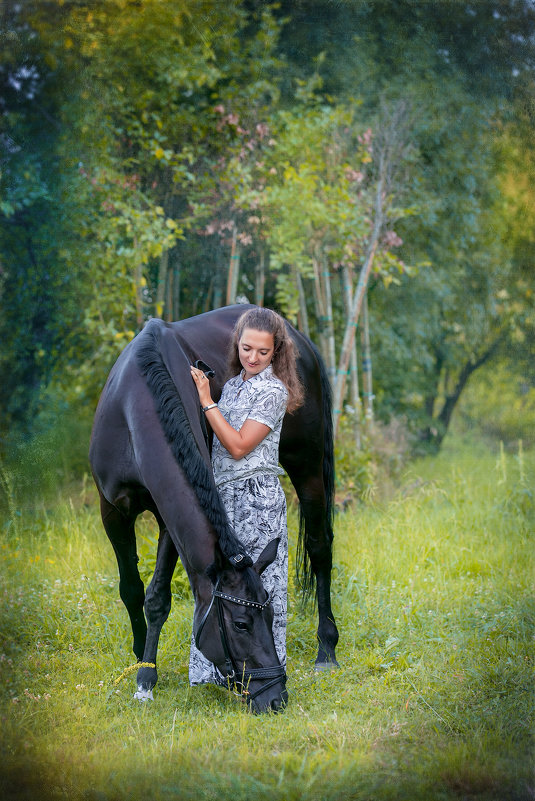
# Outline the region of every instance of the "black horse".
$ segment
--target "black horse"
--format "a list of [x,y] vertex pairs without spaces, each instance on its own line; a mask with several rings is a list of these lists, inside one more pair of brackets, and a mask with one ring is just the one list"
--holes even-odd
[[[277,540],[268,544],[254,566],[231,528],[215,486],[210,466],[209,435],[189,366],[200,358],[215,370],[211,394],[217,401],[224,382],[228,349],[233,325],[248,306],[237,304],[173,323],[152,319],[121,354],[110,373],[96,411],[90,447],[90,463],[100,496],[102,520],[118,561],[121,597],[131,618],[134,655],[144,663],[137,672],[138,698],[150,697],[157,680],[156,659],[159,636],[171,608],[171,579],[179,555],[187,573],[195,600],[193,628],[199,649],[220,669],[231,685],[239,685],[253,710],[279,709],[287,700],[284,671],[277,659],[272,633],[272,609],[259,577],[276,556]],[[280,460],[290,477],[300,501],[299,572],[305,593],[315,586],[319,619],[317,669],[335,666],[338,633],[331,609],[332,525],[334,478],[330,388],[322,360],[312,342],[287,324],[299,353],[298,368],[305,390],[305,405],[284,420],[280,445]],[[160,531],[154,575],[145,595],[137,564],[135,520],[146,509],[156,516]]]

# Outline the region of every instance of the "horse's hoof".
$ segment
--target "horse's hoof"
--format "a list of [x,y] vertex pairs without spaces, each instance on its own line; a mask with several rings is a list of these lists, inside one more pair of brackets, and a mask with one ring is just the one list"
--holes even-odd
[[337,662],[316,662],[314,665],[314,670],[318,672],[332,671],[341,668]]
[[141,686],[138,686],[138,690],[134,693],[133,697],[141,702],[150,701],[154,700],[153,697],[152,689],[145,689]]

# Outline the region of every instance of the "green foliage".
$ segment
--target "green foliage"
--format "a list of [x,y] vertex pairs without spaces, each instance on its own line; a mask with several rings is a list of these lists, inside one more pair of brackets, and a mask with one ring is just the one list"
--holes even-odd
[[[374,116],[382,98],[403,100],[413,107],[413,144],[418,155],[402,188],[420,213],[401,220],[395,231],[404,240],[398,256],[408,264],[421,266],[415,280],[400,276],[387,293],[380,283],[370,296],[376,391],[380,416],[405,415],[413,429],[430,442],[439,443],[447,429],[456,398],[464,390],[467,375],[501,348],[504,354],[512,343],[533,341],[533,308],[525,267],[533,262],[530,236],[533,205],[529,188],[533,167],[530,115],[533,99],[533,83],[529,70],[534,58],[530,37],[535,23],[532,5],[517,1],[501,3],[499,13],[491,1],[470,5],[396,3],[340,4],[315,3],[313,14],[307,5],[295,9],[292,26],[283,30],[282,45],[291,55],[291,62],[298,75],[308,73],[312,51],[324,53],[318,69],[325,91],[340,97],[360,97],[362,118],[374,129]],[[280,13],[290,13],[284,3]],[[520,102],[508,105],[513,96]],[[527,360],[533,356],[527,346]]]
[[412,441],[406,425],[405,421],[393,418],[386,424],[376,421],[360,420],[357,445],[356,415],[346,413],[341,418],[338,437],[335,446],[336,470],[336,506],[338,510],[344,510],[359,501],[385,502],[397,491],[402,476],[411,458]]
[[[372,224],[382,108],[405,105],[410,123],[406,153],[394,161],[395,179],[384,202],[390,213],[379,242],[369,298],[375,387],[381,421],[403,417],[427,444],[439,445],[470,375],[489,359],[522,358],[529,383],[534,323],[532,280],[534,215],[532,121],[535,14],[525,0],[483,0],[475,4],[393,2],[273,4],[208,0],[149,0],[133,5],[123,0],[64,3],[5,3],[1,11],[0,122],[4,152],[0,169],[1,410],[0,437],[14,426],[29,434],[50,383],[74,406],[93,403],[116,355],[149,316],[184,317],[224,303],[233,234],[239,250],[240,276],[237,293],[278,307],[304,326],[306,315],[312,336],[323,345],[331,318],[337,347],[346,321],[343,269],[359,272]],[[317,269],[331,282],[333,312],[320,308]]]
[[67,203],[68,189],[58,155],[62,134],[58,119],[62,91],[69,92],[73,82],[67,70],[50,68],[40,38],[34,35],[25,17],[25,5],[9,3],[3,6],[2,21],[5,25],[0,63],[0,128],[3,150],[0,172],[0,295],[2,306],[0,321],[1,354],[0,359],[0,442],[12,426],[28,432],[37,411],[41,386],[45,386],[63,359],[62,345],[64,336],[74,325],[79,312],[77,294],[78,265],[68,266],[59,257],[62,248],[69,249],[76,224],[76,198],[70,197]]
[[[13,5],[5,14],[13,45],[0,58],[0,74],[9,90],[0,111],[9,154],[2,171],[2,294],[11,316],[2,323],[9,347],[2,364],[6,397],[4,427],[17,418],[29,426],[52,372],[59,376],[64,394],[68,399],[94,398],[120,344],[124,344],[152,313],[162,314],[157,266],[162,254],[174,249],[183,228],[197,224],[190,210],[190,189],[211,173],[214,162],[229,143],[227,129],[218,139],[216,101],[231,102],[237,110],[264,103],[273,90],[268,77],[277,64],[272,54],[277,32],[268,10],[253,16],[246,14],[239,3],[226,7],[209,0],[185,4],[149,2],[132,10],[121,0],[109,3],[65,3],[56,7]],[[30,302],[19,292],[21,284],[27,291]],[[34,285],[45,282],[46,293]],[[43,115],[52,124],[43,128]],[[195,270],[188,278],[195,284]]]
[[494,441],[501,441],[510,449],[516,450],[519,440],[523,441],[526,448],[532,447],[535,443],[535,389],[530,382],[530,378],[517,369],[511,369],[507,363],[502,362],[482,370],[473,380],[462,398],[455,422],[457,430],[472,432],[476,435],[483,435]]
[[[398,495],[382,507],[366,505],[336,516],[333,601],[341,636],[338,652],[342,669],[333,673],[313,673],[316,622],[312,611],[304,615],[291,592],[288,632],[289,706],[282,715],[251,716],[233,697],[218,688],[190,688],[186,677],[193,606],[188,598],[175,596],[159,651],[159,681],[152,704],[140,704],[132,698],[134,677],[124,671],[134,663],[128,617],[119,597],[116,564],[99,519],[94,489],[79,487],[51,509],[21,510],[17,535],[5,533],[0,554],[2,580],[0,654],[3,676],[0,698],[3,726],[1,774],[4,791],[18,798],[125,799],[251,799],[397,799],[460,801],[469,797],[481,801],[528,798],[531,779],[531,730],[534,612],[532,598],[533,520],[520,503],[510,501],[523,471],[527,485],[533,486],[533,457],[492,453],[446,441],[442,456],[412,466]],[[294,546],[298,520],[291,516],[291,539]]]
[[295,272],[300,271],[310,298],[313,294],[310,281],[314,278],[313,262],[325,256],[330,269],[358,262],[364,249],[368,233],[373,193],[369,173],[371,143],[369,134],[355,122],[355,106],[320,106],[309,101],[302,108],[282,112],[277,120],[276,139],[270,170],[276,176],[266,187],[267,238],[270,246],[270,264],[277,277],[277,304],[289,318],[296,322],[298,309]]
[[88,448],[92,421],[92,410],[86,410],[85,414],[75,411],[63,400],[49,394],[45,399],[42,409],[34,421],[32,436],[23,436],[14,428],[7,439],[6,455],[0,462],[0,480],[2,487],[0,494],[0,509],[4,514],[8,505],[19,510],[24,506],[44,503],[53,507],[58,501],[58,494],[71,484],[89,480]]

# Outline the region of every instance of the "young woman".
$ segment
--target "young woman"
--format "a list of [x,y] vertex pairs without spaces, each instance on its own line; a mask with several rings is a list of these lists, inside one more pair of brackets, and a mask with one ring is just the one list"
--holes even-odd
[[[208,380],[202,371],[192,367],[191,373],[199,394],[200,403],[214,433],[212,464],[216,484],[231,524],[253,562],[269,541],[276,537],[280,538],[276,560],[262,574],[263,585],[272,596],[274,611],[273,631],[276,650],[281,664],[286,665],[286,628],[288,549],[285,497],[278,477],[281,472],[278,461],[279,439],[285,412],[292,412],[302,404],[303,391],[297,374],[295,350],[282,318],[269,308],[256,307],[242,314],[235,325],[229,359],[229,373],[232,377],[224,385],[219,403],[215,404],[212,399]],[[217,668],[204,657],[192,642],[189,671],[190,684],[206,683],[226,684]]]

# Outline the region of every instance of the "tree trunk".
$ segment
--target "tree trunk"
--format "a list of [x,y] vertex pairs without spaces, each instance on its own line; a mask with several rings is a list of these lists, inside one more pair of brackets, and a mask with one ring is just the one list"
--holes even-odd
[[206,294],[204,303],[204,307],[203,311],[205,312],[209,311],[212,307],[211,306],[212,300],[212,296],[214,292],[214,287],[215,279],[212,275]]
[[482,354],[479,358],[466,362],[460,372],[454,388],[452,392],[446,395],[442,408],[433,421],[436,425],[431,424],[423,433],[423,439],[431,443],[438,451],[448,430],[455,407],[471,375],[491,358],[496,351],[503,340],[503,336],[499,336]]
[[332,295],[331,288],[331,276],[328,267],[328,263],[324,253],[321,258],[322,266],[322,270],[321,274],[322,278],[323,295],[325,302],[324,306],[326,314],[326,343],[328,358],[328,371],[332,387],[334,384],[336,373],[336,363],[335,342],[333,320]]
[[298,327],[306,336],[310,338],[310,332],[306,302],[306,296],[301,275],[297,267],[296,270],[296,279],[298,294],[299,309],[298,314]]
[[216,267],[215,282],[213,300],[213,308],[220,308],[223,304],[223,294],[224,276],[223,257],[222,248],[220,245],[216,250]]
[[172,315],[172,319],[179,320],[181,315],[180,298],[181,270],[178,252],[175,252],[173,260],[173,283],[172,306],[173,310]]
[[373,393],[372,368],[369,327],[368,306],[368,294],[366,290],[363,300],[362,307],[362,323],[361,327],[362,357],[363,391],[365,420],[369,425],[373,420],[373,401],[374,397]]
[[[135,267],[134,288],[136,311],[136,323],[139,331],[143,328],[144,322],[142,293],[143,289],[143,266],[141,262],[138,262]],[[134,238],[134,250],[137,251],[137,242]]]
[[169,251],[165,250],[160,257],[156,292],[155,309],[154,311],[155,317],[163,318],[164,309],[165,305],[166,285],[168,277]]
[[364,295],[366,291],[369,276],[378,243],[383,220],[383,180],[381,176],[378,181],[376,193],[374,226],[365,261],[361,269],[357,285],[352,300],[350,313],[347,322],[338,367],[338,371],[335,385],[333,411],[334,416],[333,425],[335,438],[338,431],[338,425],[345,395],[347,373],[355,338],[355,333],[359,318]]
[[[354,410],[353,432],[357,449],[361,449],[361,414],[362,412],[359,388],[357,342],[355,338],[351,354],[350,363],[350,393],[351,405]],[[353,277],[352,272],[346,265],[342,272],[343,282],[343,292],[346,320],[350,317],[351,306]]]
[[313,257],[312,261],[314,273],[314,297],[315,313],[317,322],[320,351],[326,364],[328,364],[328,350],[326,332],[326,317],[325,300],[323,296],[319,265],[317,260]]
[[434,383],[433,389],[428,394],[425,398],[424,405],[425,411],[429,419],[432,420],[434,416],[435,407],[439,392],[440,381],[444,362],[444,355],[440,346],[435,346],[434,351],[435,360]]
[[265,276],[265,249],[262,245],[260,249],[259,259],[256,264],[255,277],[255,304],[258,306],[263,306],[264,302]]
[[175,277],[174,268],[169,268],[167,276],[164,313],[163,316],[167,323],[173,321],[174,306],[173,302],[174,296],[174,281]]
[[237,228],[235,223],[233,227],[231,250],[227,284],[226,305],[230,305],[236,302],[237,291],[239,275],[240,259],[240,246],[237,240]]

